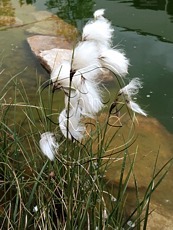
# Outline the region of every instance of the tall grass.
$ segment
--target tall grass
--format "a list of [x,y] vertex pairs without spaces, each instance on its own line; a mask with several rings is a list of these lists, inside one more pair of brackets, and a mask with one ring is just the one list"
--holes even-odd
[[[32,103],[22,83],[15,76],[0,90],[0,178],[1,196],[0,217],[1,229],[45,229],[49,230],[54,229],[65,229],[69,230],[78,229],[86,229],[90,230],[103,229],[146,229],[149,215],[152,210],[150,210],[150,203],[152,195],[167,173],[172,163],[172,158],[160,169],[156,171],[158,155],[153,166],[153,176],[142,198],[139,192],[138,185],[133,168],[134,168],[137,149],[132,155],[129,151],[130,146],[135,143],[135,120],[132,114],[124,107],[119,109],[123,115],[118,118],[113,111],[113,106],[109,105],[102,119],[95,121],[88,119],[85,121],[87,126],[88,134],[82,143],[71,141],[62,137],[57,124],[57,117],[60,111],[59,106],[54,103],[54,97],[49,87],[43,91],[37,91],[35,95],[37,102]],[[57,139],[61,144],[56,156],[55,161],[51,162],[42,155],[38,144],[40,137],[40,133],[50,130],[54,132]],[[115,162],[121,163],[120,176],[116,184],[111,184],[107,178],[106,173],[113,162],[117,171]],[[133,209],[129,214],[128,207],[128,187],[130,178],[133,178],[134,184],[135,204]],[[14,93],[12,101],[8,101],[6,97],[9,87]],[[118,145],[115,143],[121,133],[124,142]],[[120,132],[125,125],[126,134],[125,136]],[[125,124],[128,121],[131,124],[129,129]],[[130,160],[130,166],[127,171],[126,165]],[[111,135],[107,134],[111,131]]]

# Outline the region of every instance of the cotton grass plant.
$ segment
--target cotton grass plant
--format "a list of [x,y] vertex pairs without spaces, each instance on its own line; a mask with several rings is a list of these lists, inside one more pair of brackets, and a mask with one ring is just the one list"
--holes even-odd
[[[146,114],[133,99],[141,87],[141,81],[136,77],[125,86],[123,77],[127,74],[128,61],[123,53],[111,48],[111,39],[113,30],[109,21],[103,17],[103,9],[94,13],[95,19],[87,24],[84,30],[81,42],[75,48],[72,62],[63,61],[51,74],[51,80],[53,84],[53,94],[51,83],[47,89],[42,90],[40,81],[35,96],[38,100],[33,104],[18,76],[13,76],[9,82],[1,89],[0,94],[1,117],[0,124],[0,146],[1,152],[0,156],[1,208],[0,220],[2,229],[89,229],[146,229],[148,217],[150,210],[150,200],[153,193],[167,173],[172,162],[171,158],[161,169],[157,170],[157,158],[154,166],[152,179],[142,197],[139,193],[138,184],[133,168],[135,163],[137,151],[130,153],[130,147],[135,144],[135,112],[145,115]],[[108,103],[104,103],[104,91],[101,85],[100,75],[108,72],[109,70],[119,83],[113,100],[109,98]],[[115,184],[111,184],[106,176],[110,166],[114,163],[116,172],[116,163],[121,164],[119,179]],[[133,211],[128,212],[128,186],[130,178],[133,178],[135,198]],[[118,61],[113,63],[109,61],[110,56],[106,54],[110,51],[121,56],[123,63],[122,67]],[[84,60],[86,56],[81,57],[80,52],[92,53],[93,49],[97,53],[91,54],[92,64]],[[92,33],[95,23],[106,28],[107,34],[98,29],[96,36]],[[60,93],[64,93],[64,102],[62,106],[58,105],[56,99]],[[7,95],[9,88],[15,93],[9,102]],[[120,130],[126,127],[126,136],[122,135]],[[121,134],[123,142],[118,144],[117,139]],[[96,45],[95,41],[102,36],[104,37]],[[86,52],[85,41],[90,46]],[[126,170],[127,162],[130,162],[130,167]],[[130,128],[125,126],[126,122],[130,123]],[[75,61],[77,56],[80,62]]]

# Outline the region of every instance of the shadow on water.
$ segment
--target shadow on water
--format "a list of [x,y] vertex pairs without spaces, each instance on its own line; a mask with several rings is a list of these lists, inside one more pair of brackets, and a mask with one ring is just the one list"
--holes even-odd
[[[171,0],[149,0],[151,1],[145,0],[135,0],[131,1],[133,0],[126,0],[122,1],[119,2],[123,3],[130,3],[133,5],[130,5],[138,9],[148,9],[157,11],[160,10],[164,11],[169,15],[173,16],[173,1]],[[173,17],[170,17],[171,22],[173,22]]]

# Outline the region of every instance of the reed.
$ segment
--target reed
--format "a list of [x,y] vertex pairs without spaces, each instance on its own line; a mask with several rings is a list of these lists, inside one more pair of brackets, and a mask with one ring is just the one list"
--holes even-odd
[[[151,211],[150,206],[151,197],[153,193],[162,181],[169,170],[172,163],[172,158],[156,172],[157,160],[153,165],[153,176],[151,181],[145,191],[142,198],[139,196],[138,185],[133,169],[137,152],[130,154],[129,147],[135,143],[134,126],[135,128],[133,116],[127,109],[124,119],[124,108],[120,107],[119,109],[123,116],[115,119],[120,119],[123,123],[119,126],[111,121],[114,108],[110,102],[110,108],[105,116],[104,122],[90,118],[83,121],[87,128],[88,134],[82,142],[72,140],[62,136],[61,132],[54,117],[60,113],[59,108],[53,103],[54,99],[50,92],[50,88],[36,94],[38,99],[37,103],[32,105],[23,85],[14,76],[10,83],[14,93],[13,101],[8,103],[5,98],[5,93],[8,89],[8,83],[1,93],[1,111],[0,130],[1,148],[0,161],[1,201],[1,212],[0,217],[2,229],[135,229],[146,229],[147,225],[148,217]],[[54,132],[55,138],[60,144],[59,148],[55,155],[55,159],[51,161],[41,154],[39,143],[41,133],[48,130]],[[111,164],[116,162],[121,164],[119,183],[110,185],[108,180],[106,174]],[[128,208],[128,186],[130,177],[134,178],[135,205],[131,213],[127,212]],[[116,140],[126,119],[131,120],[131,128],[127,129],[128,134],[120,146],[115,146]],[[110,128],[115,130],[111,136],[106,135]],[[125,174],[126,164],[130,161],[131,162],[127,172]],[[20,123],[17,118],[22,112]],[[44,97],[48,98],[45,103]]]

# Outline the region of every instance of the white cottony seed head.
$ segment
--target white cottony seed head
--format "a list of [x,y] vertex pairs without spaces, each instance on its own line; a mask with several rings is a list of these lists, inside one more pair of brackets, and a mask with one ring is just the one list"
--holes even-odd
[[44,132],[46,133],[41,134],[41,138],[39,142],[40,148],[43,154],[48,157],[51,161],[53,161],[55,157],[55,155],[59,147],[59,145],[56,141],[56,139],[53,133],[49,132]]

